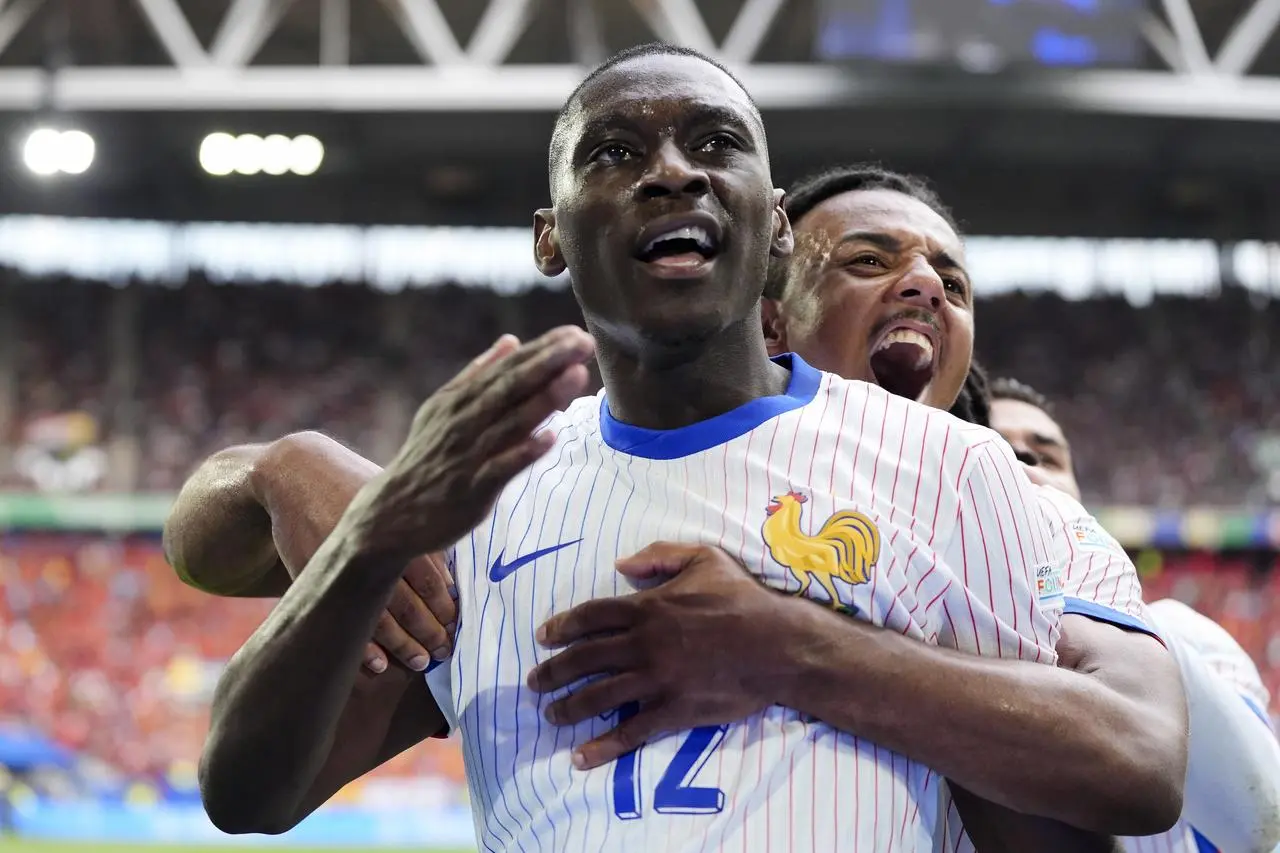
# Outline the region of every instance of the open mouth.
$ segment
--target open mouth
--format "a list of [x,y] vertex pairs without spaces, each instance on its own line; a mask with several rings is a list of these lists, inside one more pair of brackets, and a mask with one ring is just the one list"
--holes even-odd
[[890,393],[912,400],[918,401],[934,375],[936,360],[936,351],[933,341],[923,332],[907,328],[898,328],[881,337],[870,354],[870,366],[878,385]]
[[718,253],[719,243],[717,236],[709,228],[699,225],[679,225],[655,235],[641,245],[636,255],[637,259],[659,272],[671,274],[694,273],[704,270]]

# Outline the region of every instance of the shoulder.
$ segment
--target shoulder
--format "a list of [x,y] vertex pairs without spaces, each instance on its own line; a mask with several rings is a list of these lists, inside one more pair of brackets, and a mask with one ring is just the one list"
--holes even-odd
[[1171,599],[1163,599],[1146,605],[1151,617],[1168,635],[1176,636],[1179,640],[1202,654],[1214,654],[1224,657],[1239,658],[1251,661],[1244,650],[1228,631],[1209,618],[1181,602]]
[[[976,451],[992,444],[991,452],[1000,453],[1003,448],[1012,459],[1012,452],[999,434],[990,429],[962,420],[947,412],[892,394],[873,384],[858,380],[847,380],[832,374],[824,374],[820,397],[824,392],[830,399],[844,401],[838,408],[842,432],[865,439],[868,435],[879,436],[898,444],[899,440],[953,466],[968,467],[968,459]],[[873,434],[867,427],[870,421],[878,421]]]

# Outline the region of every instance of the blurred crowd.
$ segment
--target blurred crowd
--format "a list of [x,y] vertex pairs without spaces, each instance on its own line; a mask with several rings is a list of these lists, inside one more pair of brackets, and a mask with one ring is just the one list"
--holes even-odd
[[[211,694],[222,666],[261,622],[273,602],[214,598],[184,586],[166,564],[159,542],[153,538],[114,539],[56,534],[11,534],[0,540],[0,723],[32,726],[126,781],[148,785],[156,798],[191,798],[196,792],[196,764],[208,725]],[[444,781],[456,799],[465,787],[461,754],[454,741],[434,740],[398,758],[345,794],[350,798],[387,776]]]
[[[33,442],[33,423],[74,412],[93,422],[92,440],[106,447],[117,441],[131,452],[109,454],[112,466],[134,466],[127,478],[99,477],[96,488],[174,490],[194,463],[220,447],[306,428],[322,428],[381,462],[393,452],[417,403],[504,330],[528,337],[559,323],[581,321],[568,292],[541,290],[505,297],[486,290],[456,287],[386,293],[358,286],[225,286],[196,281],[179,288],[141,287],[118,289],[92,283],[52,280],[9,285],[3,307],[16,346],[0,349],[0,387],[9,389],[15,415],[3,426],[10,451]],[[1076,447],[1080,478],[1090,501],[1151,505],[1236,505],[1266,501],[1269,477],[1280,482],[1275,436],[1280,436],[1280,304],[1231,290],[1214,299],[1162,297],[1141,308],[1116,299],[1065,301],[1053,295],[1011,295],[979,302],[978,352],[995,374],[1020,377],[1051,396]],[[32,475],[9,464],[2,486],[34,488]],[[55,436],[83,432],[62,424]],[[54,458],[67,457],[68,448],[54,448]]]

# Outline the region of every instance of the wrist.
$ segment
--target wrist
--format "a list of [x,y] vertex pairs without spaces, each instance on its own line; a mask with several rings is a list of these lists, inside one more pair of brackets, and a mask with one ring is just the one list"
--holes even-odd
[[768,703],[798,708],[802,692],[811,690],[814,684],[830,677],[828,655],[831,632],[821,624],[831,615],[810,600],[767,590],[770,601],[769,610],[752,621],[759,627],[767,627],[768,637],[753,645],[758,650],[751,687],[754,693]]

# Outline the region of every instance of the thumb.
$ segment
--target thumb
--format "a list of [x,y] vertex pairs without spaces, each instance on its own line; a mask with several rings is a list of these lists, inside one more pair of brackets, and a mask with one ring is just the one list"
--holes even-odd
[[650,545],[634,555],[617,561],[616,568],[619,573],[633,580],[645,580],[674,577],[690,566],[702,551],[702,547],[683,544],[666,542],[659,542]]

